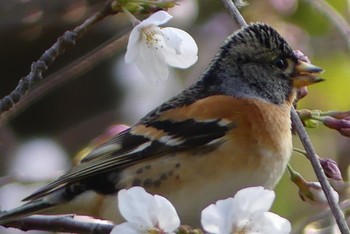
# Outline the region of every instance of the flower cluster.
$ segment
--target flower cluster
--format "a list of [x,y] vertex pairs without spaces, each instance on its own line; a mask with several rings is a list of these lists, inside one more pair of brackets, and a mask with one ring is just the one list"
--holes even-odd
[[[251,187],[238,191],[234,197],[219,201],[209,206],[202,211],[201,220],[203,228],[207,233],[217,234],[246,233],[244,234],[263,233],[273,233],[277,234],[288,233],[291,231],[291,226],[288,220],[268,211],[271,208],[275,195],[273,191],[264,189],[263,187]],[[118,194],[118,201],[119,209],[122,215],[127,221],[117,226],[112,230],[111,234],[139,234],[143,233],[154,234],[166,234],[175,233],[180,225],[180,221],[175,209],[170,202],[161,196],[148,194],[142,187],[134,187],[127,190],[121,190]]]
[[346,137],[350,137],[350,111],[343,112],[339,111],[335,111],[323,112],[316,110],[311,111],[306,109],[303,109],[298,111],[300,117],[303,121],[305,125],[305,126],[313,128],[318,126],[320,122],[321,123],[325,126],[329,128],[333,129],[337,131],[342,135]]

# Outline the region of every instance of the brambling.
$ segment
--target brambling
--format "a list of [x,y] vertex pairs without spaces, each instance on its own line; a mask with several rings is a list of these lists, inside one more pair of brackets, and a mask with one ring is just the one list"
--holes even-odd
[[[201,210],[217,200],[231,196],[240,189],[252,186],[263,186],[269,189],[273,189],[282,176],[291,155],[292,145],[290,112],[295,98],[297,89],[321,81],[318,77],[322,69],[299,59],[285,40],[272,28],[266,24],[256,23],[239,30],[228,37],[218,53],[198,82],[152,111],[130,128],[123,131],[104,143],[96,147],[83,158],[80,163],[58,179],[35,192],[23,200],[29,202],[18,208],[0,214],[0,224],[31,214],[44,213],[69,213],[92,214],[88,211],[94,203],[88,200],[98,194],[105,195],[116,203],[115,195],[119,190],[135,186],[142,186],[149,192],[164,196],[174,204],[183,223],[190,224],[198,223]],[[118,222],[116,206],[108,206],[111,214],[99,216]]]

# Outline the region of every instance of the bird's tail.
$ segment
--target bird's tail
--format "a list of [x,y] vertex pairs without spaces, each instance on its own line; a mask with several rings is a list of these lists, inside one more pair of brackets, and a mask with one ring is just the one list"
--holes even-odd
[[3,224],[10,222],[29,215],[33,214],[37,214],[47,210],[54,206],[58,205],[50,202],[45,199],[39,199],[41,200],[37,200],[31,201],[17,208],[7,211],[1,211],[0,214],[0,225]]
[[60,207],[72,200],[77,196],[83,192],[83,190],[73,189],[79,187],[75,185],[70,185],[72,186],[67,186],[54,190],[47,192],[45,189],[43,193],[41,188],[39,190],[23,200],[28,202],[17,208],[7,211],[0,211],[0,225],[16,220],[20,218],[34,214],[58,214]]

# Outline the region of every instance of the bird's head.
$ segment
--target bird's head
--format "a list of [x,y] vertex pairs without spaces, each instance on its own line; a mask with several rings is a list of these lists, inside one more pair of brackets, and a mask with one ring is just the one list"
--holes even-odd
[[248,96],[256,98],[261,98],[267,101],[277,104],[281,104],[287,102],[292,103],[296,89],[318,82],[323,80],[317,76],[322,72],[322,69],[307,62],[298,57],[297,55],[277,31],[265,24],[256,23],[248,26],[236,32],[227,39],[213,63],[208,73],[212,78],[213,76],[220,81],[221,91],[226,94],[238,96]]

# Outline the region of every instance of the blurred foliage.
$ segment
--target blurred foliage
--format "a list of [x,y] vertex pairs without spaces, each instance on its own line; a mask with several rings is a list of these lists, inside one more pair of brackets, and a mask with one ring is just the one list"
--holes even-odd
[[[57,140],[72,155],[85,145],[112,123],[132,123],[120,113],[119,104],[126,102],[123,95],[128,92],[118,83],[115,71],[116,60],[124,53],[116,52],[114,56],[97,64],[90,64],[94,69],[49,94],[9,122],[7,126],[0,130],[0,142],[8,142],[0,147],[2,167],[7,164],[18,144],[35,136],[45,136]],[[325,69],[323,76],[327,81],[309,88],[309,95],[298,104],[300,108],[328,110],[334,109],[350,110],[349,90],[350,86],[350,64],[349,49],[345,40],[328,19],[305,1],[287,0],[251,0],[241,12],[248,22],[260,21],[268,23],[282,33],[295,49],[301,49],[317,65]],[[0,95],[4,96],[14,88],[20,78],[28,73],[30,65],[43,51],[51,46],[58,36],[79,24],[101,7],[104,1],[89,1],[85,0],[73,1],[66,0],[54,1],[36,0],[26,1],[2,0],[0,4],[0,68],[1,78]],[[178,72],[181,76],[190,78],[181,80],[183,87],[194,81],[205,68],[220,44],[228,34],[236,29],[223,9],[220,1],[198,0],[198,18],[187,23],[186,29],[198,41],[200,52],[200,59],[197,65],[188,70]],[[50,70],[52,72],[69,65],[73,61],[130,26],[128,20],[122,16],[114,16],[100,22],[73,48],[60,58]],[[281,182],[276,188],[277,196],[273,209],[277,213],[287,218],[294,224],[298,224],[307,218],[322,211],[300,201],[297,189],[289,180],[286,172]],[[343,138],[334,131],[322,127],[309,131],[319,155],[333,158],[348,163],[343,157],[349,157],[350,149],[349,139]],[[313,171],[307,160],[302,156],[294,154],[290,164],[308,180],[316,180]],[[327,0],[344,18],[349,19],[349,1],[339,0]],[[347,164],[342,166],[343,170],[347,169]],[[296,145],[298,145],[298,139],[294,138]],[[153,105],[161,103],[163,99]],[[183,2],[179,1],[180,8]]]
[[[297,24],[299,26],[303,27],[306,31],[312,35],[322,35],[328,32],[330,27],[330,24],[326,18],[315,9],[307,3],[303,1],[300,1],[297,9],[295,13],[296,14],[291,15],[288,20],[293,23]],[[322,27],[319,26],[322,25]]]

